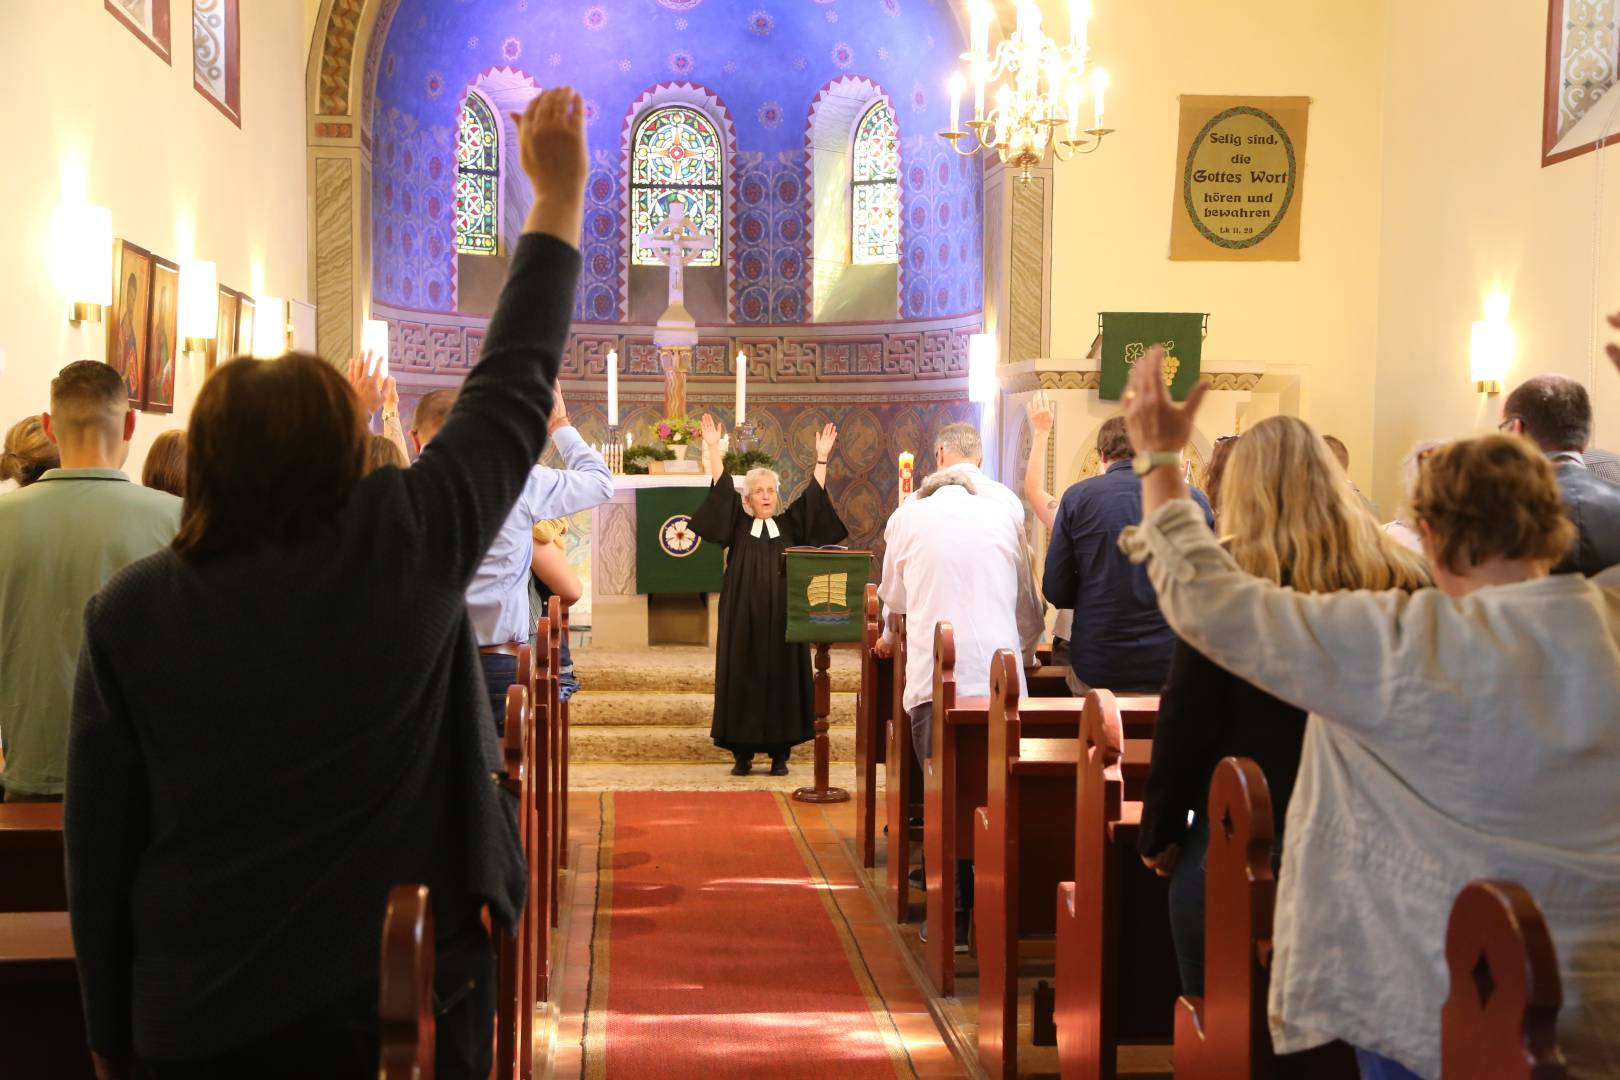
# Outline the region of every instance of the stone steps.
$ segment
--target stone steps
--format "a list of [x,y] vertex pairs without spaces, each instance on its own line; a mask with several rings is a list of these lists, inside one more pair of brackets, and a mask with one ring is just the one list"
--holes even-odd
[[[714,683],[714,652],[701,647],[661,646],[637,650],[582,647],[573,652],[575,668],[583,686],[591,690],[712,693]],[[859,659],[856,649],[838,648],[830,652],[832,689],[836,692],[853,693],[859,690]]]
[[[572,698],[570,704],[570,723],[572,727],[630,727],[708,725],[713,713],[713,692],[596,690],[594,682]],[[857,694],[835,692],[831,695],[829,720],[832,725],[854,724]]]
[[[572,726],[570,730],[570,764],[722,763],[730,760],[730,754],[713,745],[709,731],[709,722],[706,717],[701,724],[685,725],[594,726],[586,727]],[[853,726],[841,726],[830,729],[830,762],[854,762],[855,734]],[[794,749],[794,760],[806,766],[811,762],[812,745],[808,743]]]

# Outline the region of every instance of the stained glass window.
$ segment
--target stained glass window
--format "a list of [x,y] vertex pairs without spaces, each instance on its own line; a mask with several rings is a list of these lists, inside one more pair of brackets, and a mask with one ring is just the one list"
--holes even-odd
[[898,129],[893,111],[885,101],[879,100],[868,109],[857,125],[853,148],[852,234],[853,262],[858,264],[897,263],[899,256],[899,206],[900,202]]
[[469,92],[463,104],[458,121],[456,186],[455,191],[455,230],[458,251],[475,254],[495,254],[498,247],[498,199],[499,165],[498,130],[493,112],[487,102],[478,94]]
[[[676,106],[654,110],[643,117],[635,130],[631,168],[631,225],[633,238],[647,234],[666,217],[672,201],[684,203],[685,217],[704,235],[717,241],[714,247],[692,259],[690,266],[720,266],[720,245],[722,241],[723,158],[721,140],[711,120],[692,108]],[[633,265],[666,265],[659,253],[635,244]]]

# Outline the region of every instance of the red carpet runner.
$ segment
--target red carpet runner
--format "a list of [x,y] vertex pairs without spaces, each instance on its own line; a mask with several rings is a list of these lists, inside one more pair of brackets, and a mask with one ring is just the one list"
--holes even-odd
[[761,792],[713,793],[662,792],[613,794],[605,807],[585,1058],[587,1077],[620,1080],[748,1077],[894,1080],[913,1076],[904,1049],[785,804],[778,796]]

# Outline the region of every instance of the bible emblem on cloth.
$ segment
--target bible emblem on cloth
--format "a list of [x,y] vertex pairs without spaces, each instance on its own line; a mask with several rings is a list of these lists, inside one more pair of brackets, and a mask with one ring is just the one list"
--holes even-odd
[[[1166,387],[1170,386],[1180,365],[1180,361],[1174,353],[1175,347],[1174,339],[1161,342],[1167,354],[1163,362],[1162,373]],[[1133,342],[1126,345],[1125,358],[1128,365],[1133,366],[1146,352],[1150,343]]]
[[701,541],[691,527],[691,517],[685,514],[677,514],[669,517],[662,525],[659,532],[659,544],[666,554],[678,558],[689,556],[696,551]]
[[848,574],[844,572],[814,575],[808,583],[806,589],[808,602],[810,606],[809,620],[814,623],[842,623],[848,620],[850,611],[848,600]]

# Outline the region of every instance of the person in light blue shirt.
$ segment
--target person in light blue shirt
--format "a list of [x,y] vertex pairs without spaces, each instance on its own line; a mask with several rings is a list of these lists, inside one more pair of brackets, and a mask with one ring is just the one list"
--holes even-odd
[[[503,731],[506,691],[517,679],[517,650],[529,639],[529,581],[534,543],[532,530],[536,522],[583,511],[608,500],[613,494],[613,478],[603,458],[588,446],[570,423],[560,387],[556,389],[550,423],[551,439],[567,468],[561,470],[536,464],[523,491],[477,571],[467,593],[468,612],[478,643],[497,731]],[[435,436],[455,399],[455,390],[443,390],[424,395],[413,418],[411,435],[418,451]]]
[[0,500],[0,739],[6,764],[0,778],[7,801],[59,800],[65,783],[68,727],[86,603],[118,570],[170,544],[180,525],[181,499],[133,484],[122,470],[137,415],[130,409],[124,380],[112,367],[93,360],[66,365],[51,383],[51,410],[42,417],[44,432],[59,450],[61,466],[44,472],[35,483]]

